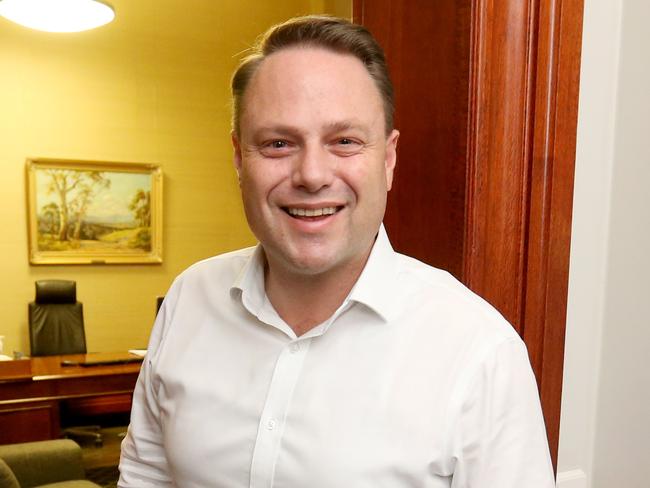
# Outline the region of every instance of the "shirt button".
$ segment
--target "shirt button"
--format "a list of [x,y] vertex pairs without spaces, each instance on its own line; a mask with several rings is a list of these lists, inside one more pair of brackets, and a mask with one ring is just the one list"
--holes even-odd
[[296,352],[300,351],[301,347],[299,343],[294,343],[290,345],[290,349],[289,347],[291,353],[298,353]]
[[268,430],[272,430],[275,428],[276,424],[276,420],[274,419],[269,419],[267,423],[267,428]]

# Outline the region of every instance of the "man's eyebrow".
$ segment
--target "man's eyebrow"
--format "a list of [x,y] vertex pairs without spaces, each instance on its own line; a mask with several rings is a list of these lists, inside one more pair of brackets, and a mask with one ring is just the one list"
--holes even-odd
[[329,131],[336,132],[350,130],[359,130],[365,132],[367,131],[363,124],[353,120],[347,120],[343,121],[336,121],[328,123],[324,127]]
[[[300,127],[280,124],[276,125],[271,124],[258,127],[254,130],[254,134],[271,134],[279,136],[294,136],[299,135],[302,131]],[[342,132],[350,130],[357,130],[367,134],[368,128],[360,122],[355,120],[344,120],[342,121],[334,121],[324,124],[323,128],[328,132]]]
[[268,126],[263,126],[256,128],[254,132],[257,134],[271,133],[281,135],[293,135],[300,131],[298,128],[286,125],[270,125]]
[[351,131],[355,131],[367,137],[370,133],[370,129],[367,125],[360,122],[356,120],[341,120],[343,121],[331,122],[325,125],[325,130],[328,132],[334,133]]

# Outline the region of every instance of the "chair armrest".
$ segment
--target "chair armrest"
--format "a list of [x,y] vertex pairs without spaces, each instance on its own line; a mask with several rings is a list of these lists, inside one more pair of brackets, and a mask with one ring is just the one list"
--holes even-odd
[[28,488],[45,484],[71,480],[83,480],[85,476],[82,461],[81,448],[74,441],[67,439],[34,442],[6,445],[0,445],[0,456],[11,469],[23,488]]

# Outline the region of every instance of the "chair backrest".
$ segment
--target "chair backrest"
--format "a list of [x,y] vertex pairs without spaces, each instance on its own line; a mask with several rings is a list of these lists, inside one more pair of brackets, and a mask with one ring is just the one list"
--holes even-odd
[[156,299],[156,315],[157,315],[161,307],[164,300],[164,296],[157,296]]
[[68,280],[41,280],[36,282],[36,294],[35,301],[30,303],[28,307],[31,356],[42,356],[63,354],[86,353],[86,344],[82,304],[76,301],[76,282]]

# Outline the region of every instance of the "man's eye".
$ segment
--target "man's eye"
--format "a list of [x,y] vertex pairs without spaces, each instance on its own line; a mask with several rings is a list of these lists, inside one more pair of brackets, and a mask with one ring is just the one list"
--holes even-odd
[[288,146],[287,141],[284,141],[279,140],[275,141],[272,141],[267,144],[267,147],[269,147],[272,149],[283,149]]
[[358,153],[362,150],[363,143],[356,139],[352,138],[344,137],[339,137],[341,138],[336,138],[330,146],[333,151],[341,156],[349,156],[354,155]]
[[292,153],[294,147],[290,141],[279,139],[276,140],[268,140],[262,143],[259,147],[261,154],[267,157],[271,157],[275,158],[280,157],[284,157]]

